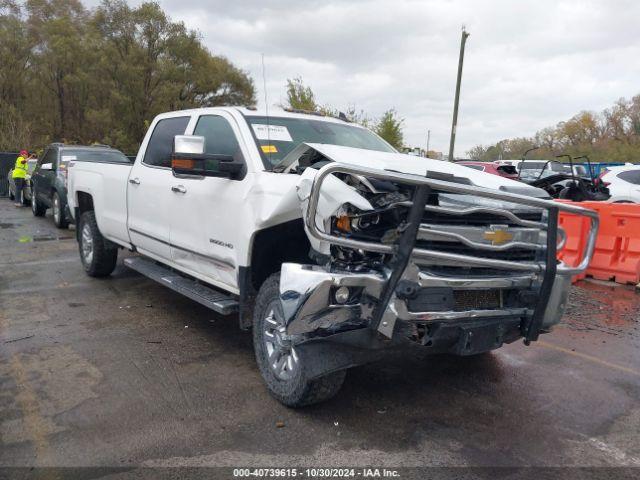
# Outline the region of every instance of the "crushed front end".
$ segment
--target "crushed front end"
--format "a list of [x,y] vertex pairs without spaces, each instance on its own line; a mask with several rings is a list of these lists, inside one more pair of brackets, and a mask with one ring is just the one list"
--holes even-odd
[[[593,252],[598,222],[597,214],[586,209],[511,192],[510,188],[491,190],[472,185],[467,179],[450,175],[428,174],[424,177],[330,163],[302,179],[299,192],[305,218],[305,227],[313,246],[316,265],[284,264],[281,271],[280,292],[287,333],[300,350],[327,356],[319,345],[341,346],[348,354],[338,355],[326,368],[330,370],[361,363],[368,358],[364,351],[377,351],[392,345],[415,344],[434,353],[447,352],[462,355],[470,355],[492,350],[521,338],[528,343],[560,321],[572,276],[586,269]],[[591,218],[591,229],[581,264],[575,268],[569,268],[556,260],[556,251],[564,245],[565,235],[558,227],[558,214],[561,209]]]

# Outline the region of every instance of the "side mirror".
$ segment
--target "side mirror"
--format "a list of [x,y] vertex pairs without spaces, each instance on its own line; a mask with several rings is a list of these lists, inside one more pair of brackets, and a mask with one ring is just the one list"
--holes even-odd
[[202,136],[184,135],[176,135],[174,138],[174,147],[173,151],[174,153],[186,155],[191,154],[201,155],[205,153],[206,138]]
[[40,169],[44,171],[49,171],[53,170],[53,164],[51,163],[46,163],[41,165]]
[[239,174],[243,167],[242,163],[235,162],[231,155],[211,154],[205,154],[205,138],[201,136],[181,135],[174,136],[174,147],[171,159],[173,173],[179,175],[209,176],[218,177],[226,177],[233,178]]

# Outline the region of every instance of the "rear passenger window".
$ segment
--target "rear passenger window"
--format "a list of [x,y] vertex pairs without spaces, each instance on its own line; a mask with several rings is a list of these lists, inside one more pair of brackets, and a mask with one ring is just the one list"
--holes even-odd
[[633,171],[620,172],[622,173],[618,174],[618,178],[620,178],[628,182],[636,185],[640,185],[640,170],[631,170]]
[[184,117],[177,117],[160,120],[156,125],[150,139],[145,152],[143,163],[151,166],[166,167],[171,167],[171,156],[173,148],[174,137],[177,135],[182,135],[185,131],[190,119],[189,115]]
[[231,126],[227,120],[220,116],[212,115],[200,116],[193,135],[205,137],[205,153],[210,154],[227,155],[232,156],[237,160],[241,160],[241,154],[238,142]]

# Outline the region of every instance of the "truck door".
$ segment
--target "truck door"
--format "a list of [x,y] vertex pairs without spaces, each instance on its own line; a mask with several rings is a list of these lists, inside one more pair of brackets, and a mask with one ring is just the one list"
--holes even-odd
[[[233,291],[237,286],[236,272],[238,251],[241,247],[240,242],[248,242],[242,231],[244,204],[248,182],[222,177],[179,176],[172,180],[171,227],[170,237],[174,262],[212,283]],[[232,155],[236,161],[241,161],[248,156],[245,146],[238,141],[239,131],[234,119],[224,111],[217,114],[205,114],[196,119],[193,135],[205,136],[205,152],[209,154]]]
[[38,162],[37,166],[32,175],[31,180],[33,188],[32,190],[37,196],[39,202],[49,207],[51,206],[51,194],[56,173],[58,150],[54,147],[50,147]]
[[169,209],[174,196],[171,190],[173,175],[171,168],[171,157],[174,137],[184,133],[190,119],[189,115],[160,119],[155,125],[146,146],[143,143],[144,157],[137,159],[129,175],[127,190],[128,198],[128,226],[131,240],[140,252],[162,261],[171,261],[170,240],[170,214]]

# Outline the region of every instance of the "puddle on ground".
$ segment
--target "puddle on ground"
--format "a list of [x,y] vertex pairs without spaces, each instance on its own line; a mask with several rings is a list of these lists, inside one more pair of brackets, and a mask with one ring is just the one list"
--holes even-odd
[[41,242],[43,241],[66,240],[75,238],[72,236],[67,236],[45,235],[36,235],[32,236],[22,236],[18,238],[18,242],[21,243]]
[[633,286],[615,284],[611,282],[587,281],[579,282],[571,288],[563,322],[567,327],[578,330],[595,330],[618,336],[623,335],[634,335],[633,331],[640,327],[640,291]]
[[10,229],[20,225],[13,223],[0,223],[0,229]]

